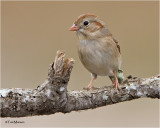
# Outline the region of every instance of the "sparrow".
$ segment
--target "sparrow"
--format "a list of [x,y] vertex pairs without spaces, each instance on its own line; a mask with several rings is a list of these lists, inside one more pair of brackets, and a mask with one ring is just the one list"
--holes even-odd
[[92,14],[81,14],[77,19],[69,30],[71,31],[75,31],[77,35],[79,40],[78,47],[78,54],[81,61],[84,66],[91,74],[92,78],[87,88],[87,89],[91,89],[93,81],[98,77],[96,76],[109,76],[109,77],[117,90],[119,87],[119,82],[117,76],[123,70],[120,70],[122,60],[121,59],[120,47],[118,43],[112,35],[111,33],[105,25],[103,21],[99,19],[96,15]]

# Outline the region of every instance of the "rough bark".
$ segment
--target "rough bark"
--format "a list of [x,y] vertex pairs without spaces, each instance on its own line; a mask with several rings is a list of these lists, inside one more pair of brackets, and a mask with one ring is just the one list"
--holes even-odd
[[98,107],[117,103],[131,100],[144,97],[155,98],[160,98],[160,76],[155,76],[148,78],[139,78],[130,76],[123,82],[118,91],[115,90],[113,86],[108,86],[97,89],[86,91],[88,90],[76,91],[67,91],[67,86],[70,76],[71,71],[74,63],[74,59],[64,59],[64,52],[58,51],[53,64],[51,64],[49,68],[48,79],[40,86],[35,89],[23,89],[19,88],[7,89],[0,89],[0,105],[1,117],[20,117],[38,115],[42,115],[53,114],[57,112],[67,113],[72,111],[76,111],[80,110],[97,108]]

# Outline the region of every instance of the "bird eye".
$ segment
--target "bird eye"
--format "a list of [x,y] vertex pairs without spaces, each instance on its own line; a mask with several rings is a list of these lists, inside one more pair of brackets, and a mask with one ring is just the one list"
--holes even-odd
[[85,26],[88,25],[89,22],[88,21],[84,21],[84,24]]

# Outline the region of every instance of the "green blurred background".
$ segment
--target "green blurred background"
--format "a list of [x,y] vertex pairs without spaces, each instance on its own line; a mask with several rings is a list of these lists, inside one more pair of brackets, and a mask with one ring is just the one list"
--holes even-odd
[[[133,76],[142,77],[149,77],[158,74],[159,54],[158,44],[159,32],[159,2],[143,1],[144,2],[114,1],[88,2],[82,1],[76,2],[72,1],[64,2],[52,1],[44,2],[46,1],[36,2],[31,1],[29,2],[22,1],[17,2],[1,1],[1,24],[2,40],[1,45],[2,49],[1,54],[2,52],[2,88],[35,88],[42,83],[47,77],[47,75],[49,64],[53,62],[57,50],[61,50],[66,52],[66,57],[76,59],[69,83],[68,88],[71,90],[80,90],[84,87],[87,86],[91,78],[89,73],[83,66],[78,58],[77,49],[78,38],[77,38],[75,33],[68,30],[79,15],[90,12],[97,15],[104,21],[116,39],[119,41],[121,48],[123,62],[122,63],[122,67],[125,76],[132,74]],[[136,100],[103,107],[92,110],[77,112],[72,112],[68,114],[64,114],[58,113],[53,115],[18,118],[6,118],[2,119],[2,126],[15,127],[21,126],[44,127],[72,127],[78,126],[85,127],[119,127],[129,126],[136,127],[153,127],[158,126],[159,116],[158,118],[159,102],[157,99],[148,99],[144,98]],[[112,84],[108,77],[98,77],[98,78],[93,85],[98,87]],[[5,124],[5,120],[22,120],[26,123],[17,125],[9,124]]]

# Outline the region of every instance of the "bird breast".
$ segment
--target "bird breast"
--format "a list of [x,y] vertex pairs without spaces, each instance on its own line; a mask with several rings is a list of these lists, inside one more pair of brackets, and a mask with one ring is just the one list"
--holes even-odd
[[82,63],[85,67],[86,69],[92,73],[102,76],[111,75],[113,75],[113,71],[117,71],[120,67],[121,63],[121,57],[116,46],[114,42],[113,42],[109,39],[105,40],[103,39],[100,39],[96,40],[80,40],[79,44],[78,45],[78,49],[79,57]]

